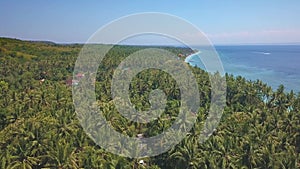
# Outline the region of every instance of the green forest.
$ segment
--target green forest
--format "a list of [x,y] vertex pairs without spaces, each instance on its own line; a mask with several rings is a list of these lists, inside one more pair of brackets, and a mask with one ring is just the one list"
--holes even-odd
[[[292,91],[286,91],[283,85],[275,89],[272,88],[260,80],[250,81],[240,76],[226,75],[227,88],[226,103],[221,121],[210,137],[203,143],[199,142],[200,133],[209,110],[211,86],[208,73],[200,68],[189,66],[196,78],[199,88],[200,103],[198,112],[193,112],[197,117],[197,121],[184,139],[177,145],[166,152],[155,157],[135,158],[128,158],[110,153],[96,144],[84,131],[76,115],[72,97],[72,87],[81,81],[72,80],[76,60],[83,46],[82,44],[56,44],[51,42],[35,41],[24,41],[6,38],[0,38],[0,167],[4,169],[9,168],[37,169],[44,168],[71,168],[146,169],[227,168],[263,168],[300,168],[300,94]],[[178,114],[180,103],[180,94],[175,80],[165,72],[155,69],[149,69],[141,72],[132,80],[130,90],[130,99],[138,111],[149,107],[149,93],[155,89],[162,89],[167,97],[166,109],[159,119],[148,123],[139,123],[128,120],[119,113],[113,103],[110,91],[112,76],[119,63],[129,55],[149,46],[130,46],[116,45],[107,54],[98,70],[95,81],[97,103],[101,112],[116,131],[133,138],[142,133],[146,137],[155,136],[171,126]],[[192,53],[192,49],[181,47],[157,47],[171,52],[179,56],[186,56]]]

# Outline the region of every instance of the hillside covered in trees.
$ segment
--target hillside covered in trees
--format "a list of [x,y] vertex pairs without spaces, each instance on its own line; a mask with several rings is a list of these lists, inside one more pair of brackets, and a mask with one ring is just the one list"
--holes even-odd
[[[190,67],[197,78],[201,103],[199,112],[195,112],[197,122],[187,136],[177,145],[165,153],[154,157],[147,157],[139,159],[130,159],[107,152],[92,141],[83,130],[76,116],[72,98],[72,86],[80,82],[72,80],[74,64],[83,45],[77,44],[60,45],[48,42],[38,42],[22,41],[14,39],[0,38],[0,168],[109,168],[113,169],[142,168],[156,169],[163,168],[177,169],[191,168],[300,168],[300,95],[290,91],[285,91],[283,86],[273,89],[261,81],[249,81],[242,77],[236,77],[226,74],[227,88],[226,106],[220,123],[209,139],[203,143],[199,142],[200,132],[210,106],[210,92],[211,88],[208,73],[196,67]],[[133,122],[125,118],[116,110],[111,98],[110,90],[112,74],[121,61],[129,54],[148,47],[136,46],[115,46],[102,62],[96,77],[96,86],[97,102],[103,114],[116,131],[134,138],[141,133],[146,137],[156,136],[169,127],[177,116],[180,103],[180,95],[174,79],[164,72],[154,69],[140,72],[132,81],[130,94],[131,100],[138,110],[150,106],[148,99],[150,90],[158,88],[162,89],[167,95],[167,107],[160,119],[146,124]],[[194,51],[187,48],[159,47],[174,53],[179,56],[189,54]]]

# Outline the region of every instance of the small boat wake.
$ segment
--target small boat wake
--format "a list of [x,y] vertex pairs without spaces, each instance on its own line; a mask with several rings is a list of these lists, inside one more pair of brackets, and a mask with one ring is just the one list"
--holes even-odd
[[253,52],[253,53],[265,55],[270,55],[272,53],[266,52]]

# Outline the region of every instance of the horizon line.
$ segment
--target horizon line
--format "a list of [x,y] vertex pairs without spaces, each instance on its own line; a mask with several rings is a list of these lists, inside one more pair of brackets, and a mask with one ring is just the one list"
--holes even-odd
[[[184,47],[183,45],[173,44],[131,44],[118,44],[100,43],[95,43],[77,42],[59,42],[54,40],[36,39],[19,38],[15,37],[4,36],[0,36],[0,38],[7,39],[11,39],[18,40],[22,41],[33,42],[50,43],[60,45],[76,45],[93,44],[112,45],[131,46],[159,46],[180,47]],[[212,43],[213,46],[245,46],[264,45],[300,45],[300,42],[283,42],[265,43],[261,42],[253,43],[242,42],[240,43]],[[195,44],[190,46],[194,47],[200,46],[202,45],[198,45]]]

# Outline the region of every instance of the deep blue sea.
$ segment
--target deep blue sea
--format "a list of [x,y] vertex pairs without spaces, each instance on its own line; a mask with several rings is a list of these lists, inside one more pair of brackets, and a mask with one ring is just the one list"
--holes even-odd
[[[286,92],[293,90],[296,92],[300,92],[300,45],[256,45],[246,46],[243,45],[239,46],[215,46],[223,65],[225,72],[235,75],[235,76],[240,75],[250,80],[255,80],[259,79],[271,86],[275,91],[280,84],[282,84],[285,86]],[[199,57],[201,57],[201,52],[200,54],[191,56],[186,59],[190,64],[205,69]]]

